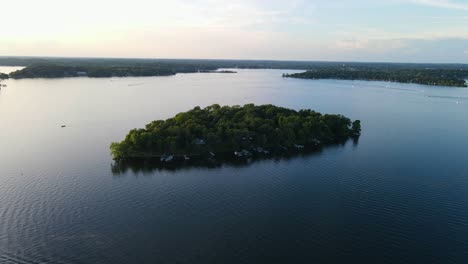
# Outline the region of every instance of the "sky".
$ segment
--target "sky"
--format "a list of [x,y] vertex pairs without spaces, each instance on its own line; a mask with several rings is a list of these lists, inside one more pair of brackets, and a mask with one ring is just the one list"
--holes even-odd
[[1,5],[0,56],[114,57],[149,58],[257,59],[281,60],[354,61],[413,62],[468,63],[468,0],[232,0],[228,1],[206,0],[112,0],[86,0],[74,1],[52,0],[4,0]]

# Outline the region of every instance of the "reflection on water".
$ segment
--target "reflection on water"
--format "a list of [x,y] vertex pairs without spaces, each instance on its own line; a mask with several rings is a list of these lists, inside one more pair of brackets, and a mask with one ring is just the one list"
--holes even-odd
[[272,160],[276,162],[281,161],[287,161],[299,157],[304,157],[321,154],[324,148],[337,148],[342,147],[349,141],[353,142],[353,146],[357,147],[359,140],[359,136],[351,139],[325,146],[315,147],[309,147],[302,151],[298,151],[290,150],[286,152],[274,153],[267,155],[259,155],[254,153],[253,157],[243,158],[239,158],[229,154],[219,154],[215,157],[205,157],[197,158],[193,157],[189,160],[185,160],[182,158],[169,162],[162,162],[158,159],[131,160],[114,162],[111,165],[111,170],[114,176],[125,174],[129,171],[134,174],[140,173],[149,174],[154,173],[152,172],[187,170],[191,168],[206,168],[213,169],[222,167],[226,167],[234,169],[249,166],[258,161]]
[[[238,74],[182,74],[166,77],[103,79],[75,78],[62,79],[6,80],[7,85],[0,94],[0,263],[78,263],[82,264],[177,263],[466,263],[468,258],[468,165],[466,161],[468,141],[468,104],[457,98],[468,98],[468,89],[379,82],[323,80],[319,81],[281,78],[282,70],[236,70]],[[125,168],[111,168],[110,143],[122,140],[130,129],[142,127],[153,120],[165,119],[198,106],[203,107],[214,103],[229,105],[252,103],[277,105],[295,109],[311,108],[323,113],[337,113],[362,122],[362,133],[358,144],[349,141],[342,145],[326,147],[317,152],[246,162],[219,163],[157,168],[150,164],[129,165]]]
[[449,96],[433,95],[427,95],[427,97],[438,98],[448,99],[463,100],[468,100],[468,97],[456,96]]

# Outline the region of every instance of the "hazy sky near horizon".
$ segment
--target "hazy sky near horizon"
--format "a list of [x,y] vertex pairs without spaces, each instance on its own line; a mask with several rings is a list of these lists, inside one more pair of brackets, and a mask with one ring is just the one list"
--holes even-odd
[[0,41],[0,56],[49,56],[106,57],[183,58],[234,59],[315,60],[389,61],[416,62],[443,62],[468,63],[468,0],[280,0],[232,0],[228,1],[206,0],[173,0],[169,1],[149,0],[82,0],[73,2],[60,0],[31,0],[15,1],[2,2]]

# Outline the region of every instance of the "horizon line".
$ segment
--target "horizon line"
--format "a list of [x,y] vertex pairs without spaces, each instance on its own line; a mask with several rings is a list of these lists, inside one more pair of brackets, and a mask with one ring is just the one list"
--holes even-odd
[[388,61],[349,61],[345,60],[341,61],[337,60],[294,60],[272,59],[244,59],[222,58],[180,58],[168,58],[146,57],[100,57],[88,56],[84,57],[68,56],[48,56],[26,55],[0,55],[0,58],[22,58],[26,59],[30,58],[41,59],[41,58],[46,59],[109,59],[132,60],[174,60],[211,61],[248,61],[253,62],[257,61],[272,62],[291,62],[314,63],[364,63],[387,64],[424,64],[447,65],[468,65],[468,63],[456,62],[415,62],[409,61],[405,62],[401,61],[396,62]]

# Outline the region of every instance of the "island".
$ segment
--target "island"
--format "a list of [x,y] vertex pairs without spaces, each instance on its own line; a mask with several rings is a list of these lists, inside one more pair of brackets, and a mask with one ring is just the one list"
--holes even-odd
[[328,79],[351,80],[381,81],[385,81],[407,83],[413,83],[427,85],[443,86],[462,87],[467,87],[467,84],[465,80],[468,76],[468,70],[464,69],[401,69],[397,68],[379,69],[364,68],[344,67],[333,67],[331,68],[326,68],[311,70],[301,73],[287,74],[283,74],[283,77],[289,78],[312,79]]
[[261,105],[247,104],[243,106],[222,106],[215,104],[204,108],[196,107],[189,111],[180,113],[170,119],[153,121],[144,128],[131,130],[122,142],[115,142],[110,145],[111,155],[115,161],[155,158],[163,162],[168,162],[177,158],[187,160],[198,157],[211,158],[222,156],[228,156],[240,158],[249,157],[256,154],[261,155],[271,155],[291,149],[297,151],[301,151],[311,147],[317,147],[334,143],[352,138],[359,137],[361,130],[360,120],[352,121],[343,115],[329,114],[321,114],[312,110],[308,109],[298,111],[272,105]]
[[10,73],[10,77],[14,79],[33,78],[52,78],[75,77],[118,77],[141,76],[167,76],[177,74],[172,68],[153,66],[71,66],[42,64],[40,65],[35,65]]
[[73,66],[49,64],[40,64],[26,67],[20,70],[10,73],[11,74],[6,76],[14,79],[33,78],[53,78],[76,77],[126,77],[159,76],[167,76],[174,75],[178,73],[193,73],[197,72],[204,73],[236,73],[235,71],[223,70],[216,70],[215,68],[207,66],[195,66],[171,65],[145,65],[115,66],[110,65],[102,66]]
[[408,69],[393,68],[383,69],[379,68],[375,69],[369,68],[344,67],[336,67],[320,68],[300,73],[287,74],[283,74],[283,77],[288,78],[313,79],[328,79],[349,80],[382,81],[408,83],[414,83],[428,85],[462,87],[468,87],[465,80],[468,76],[468,70],[464,69],[422,69],[418,68]]

